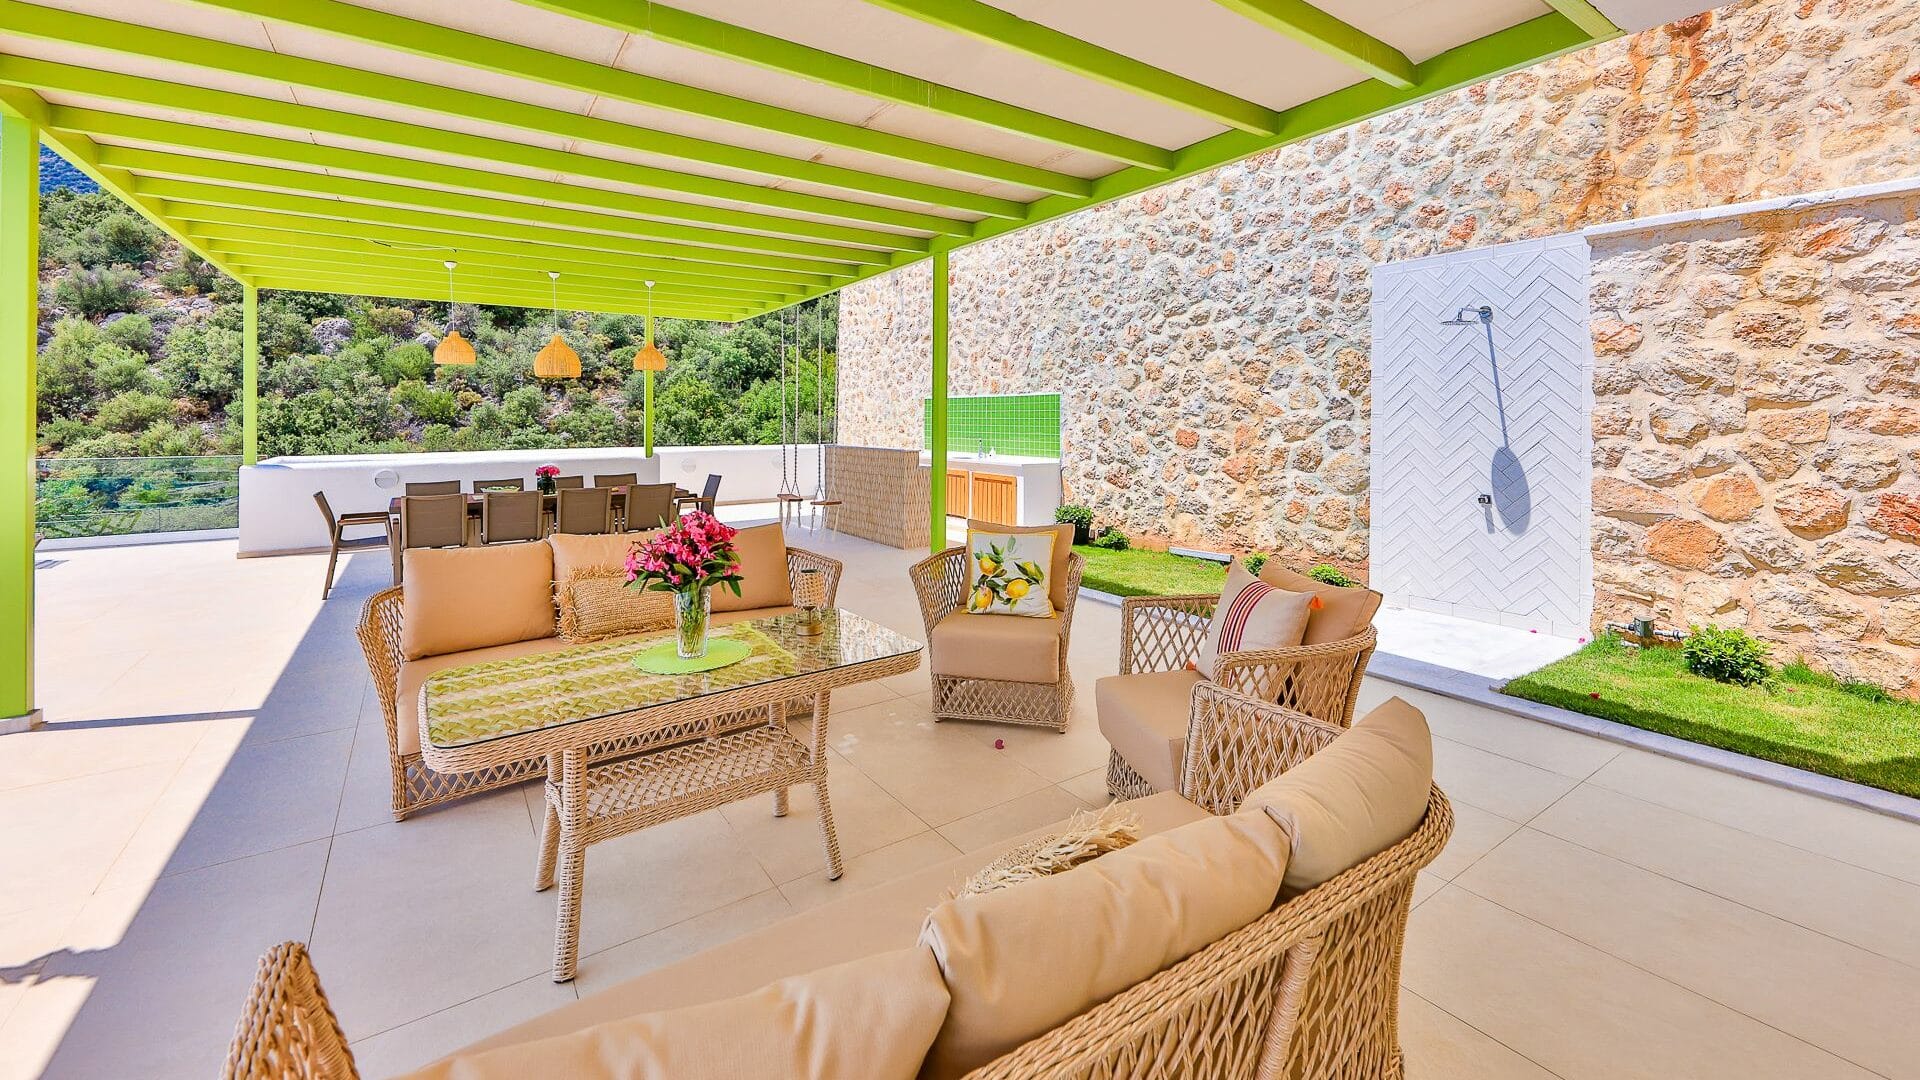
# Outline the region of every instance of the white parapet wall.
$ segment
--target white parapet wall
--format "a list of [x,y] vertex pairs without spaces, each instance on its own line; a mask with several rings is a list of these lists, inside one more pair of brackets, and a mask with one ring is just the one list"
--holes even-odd
[[813,445],[783,448],[776,446],[657,447],[651,459],[635,447],[272,458],[239,470],[239,554],[247,557],[324,549],[330,540],[313,495],[322,491],[336,514],[382,510],[408,483],[459,480],[468,491],[474,481],[518,477],[532,487],[534,468],[552,462],[568,475],[635,473],[641,483],[673,482],[697,492],[709,473],[723,477],[718,499],[723,502],[770,501],[785,485],[811,497],[817,481],[818,456]]

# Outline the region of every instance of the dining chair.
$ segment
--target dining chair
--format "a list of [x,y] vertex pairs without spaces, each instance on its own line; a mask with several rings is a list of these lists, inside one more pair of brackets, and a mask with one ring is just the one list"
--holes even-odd
[[626,473],[622,474],[595,474],[593,478],[593,486],[600,487],[628,487],[637,483],[637,473]]
[[402,549],[464,546],[466,542],[467,506],[466,495],[456,494],[408,495],[400,502],[401,544]]
[[629,486],[626,495],[625,525],[628,530],[649,530],[665,527],[676,514],[675,497],[676,486],[670,483]]
[[510,478],[487,480],[478,480],[473,482],[472,491],[483,494],[489,491],[522,491],[526,488],[524,479],[516,477]]
[[405,483],[404,494],[408,496],[424,496],[458,494],[461,490],[461,483],[457,480],[449,481],[417,482]]
[[561,488],[557,494],[556,532],[570,534],[603,534],[612,531],[611,504],[611,489],[594,487],[590,488]]
[[[388,530],[390,523],[389,515],[382,512],[359,512],[337,515],[333,512],[323,491],[314,491],[313,497],[326,522],[330,543],[329,560],[323,590],[323,601],[328,597],[335,578],[338,557],[342,550],[354,550],[388,546],[390,542]],[[343,535],[348,528],[379,528],[380,535],[348,539]]]
[[567,489],[580,489],[585,487],[584,475],[562,475],[554,477],[554,483],[556,490]]
[[684,497],[679,500],[682,505],[690,503],[697,509],[714,515],[717,502],[717,495],[722,478],[719,474],[707,474],[702,495]]
[[491,544],[542,539],[544,535],[544,498],[540,492],[513,491],[499,492],[483,493],[481,517],[481,544]]

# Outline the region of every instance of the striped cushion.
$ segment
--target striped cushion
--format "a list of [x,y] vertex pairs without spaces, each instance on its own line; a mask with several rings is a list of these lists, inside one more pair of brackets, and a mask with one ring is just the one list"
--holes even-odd
[[1285,591],[1256,578],[1237,561],[1230,568],[1220,604],[1216,608],[1196,665],[1198,672],[1210,679],[1217,678],[1217,659],[1223,654],[1248,650],[1264,650],[1301,645],[1311,610],[1319,604],[1317,594]]

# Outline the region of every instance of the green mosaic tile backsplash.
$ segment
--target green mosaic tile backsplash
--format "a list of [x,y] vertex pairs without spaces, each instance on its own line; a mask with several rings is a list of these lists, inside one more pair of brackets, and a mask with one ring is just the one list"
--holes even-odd
[[[983,447],[995,453],[1004,455],[1058,458],[1060,454],[1060,394],[1041,394],[950,397],[948,403],[948,452],[953,453],[976,453]],[[923,398],[923,448],[932,446],[931,400]]]

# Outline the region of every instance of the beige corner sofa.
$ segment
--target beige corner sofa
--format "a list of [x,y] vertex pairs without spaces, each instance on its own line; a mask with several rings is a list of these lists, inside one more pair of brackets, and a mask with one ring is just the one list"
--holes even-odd
[[[725,1078],[746,1076],[923,1080],[1053,1077],[1310,1078],[1314,1080],[1379,1080],[1403,1075],[1396,1020],[1401,949],[1416,873],[1440,852],[1453,826],[1447,799],[1431,784],[1431,742],[1422,716],[1404,701],[1389,701],[1347,731],[1209,683],[1199,689],[1183,789],[1128,802],[1143,839],[1067,871],[978,895],[948,898],[966,876],[1027,836],[825,904],[501,1032],[408,1076],[408,1080],[489,1080],[519,1076]],[[237,1080],[295,1075],[330,1080],[353,1077],[351,1055],[301,946],[289,942],[268,955],[242,1019],[226,1074]]]
[[[396,821],[432,805],[545,775],[545,761],[532,759],[484,772],[448,774],[428,769],[420,753],[419,698],[427,677],[449,668],[565,648],[577,642],[560,637],[560,600],[572,584],[618,574],[631,544],[652,534],[631,532],[593,535],[555,534],[536,542],[405,551],[404,585],[374,594],[363,605],[357,632],[383,711],[390,757],[392,809]],[[826,606],[834,603],[842,567],[837,560],[787,545],[778,523],[741,529],[735,544],[741,559],[741,596],[720,588],[712,593],[714,625],[791,612],[801,571],[818,570]],[[633,594],[631,600],[641,617],[631,621],[636,632],[659,633],[671,626],[672,607],[657,594]],[[640,739],[627,739],[595,749],[593,760],[605,760],[646,748]],[[721,719],[720,730],[762,721],[765,715]]]

